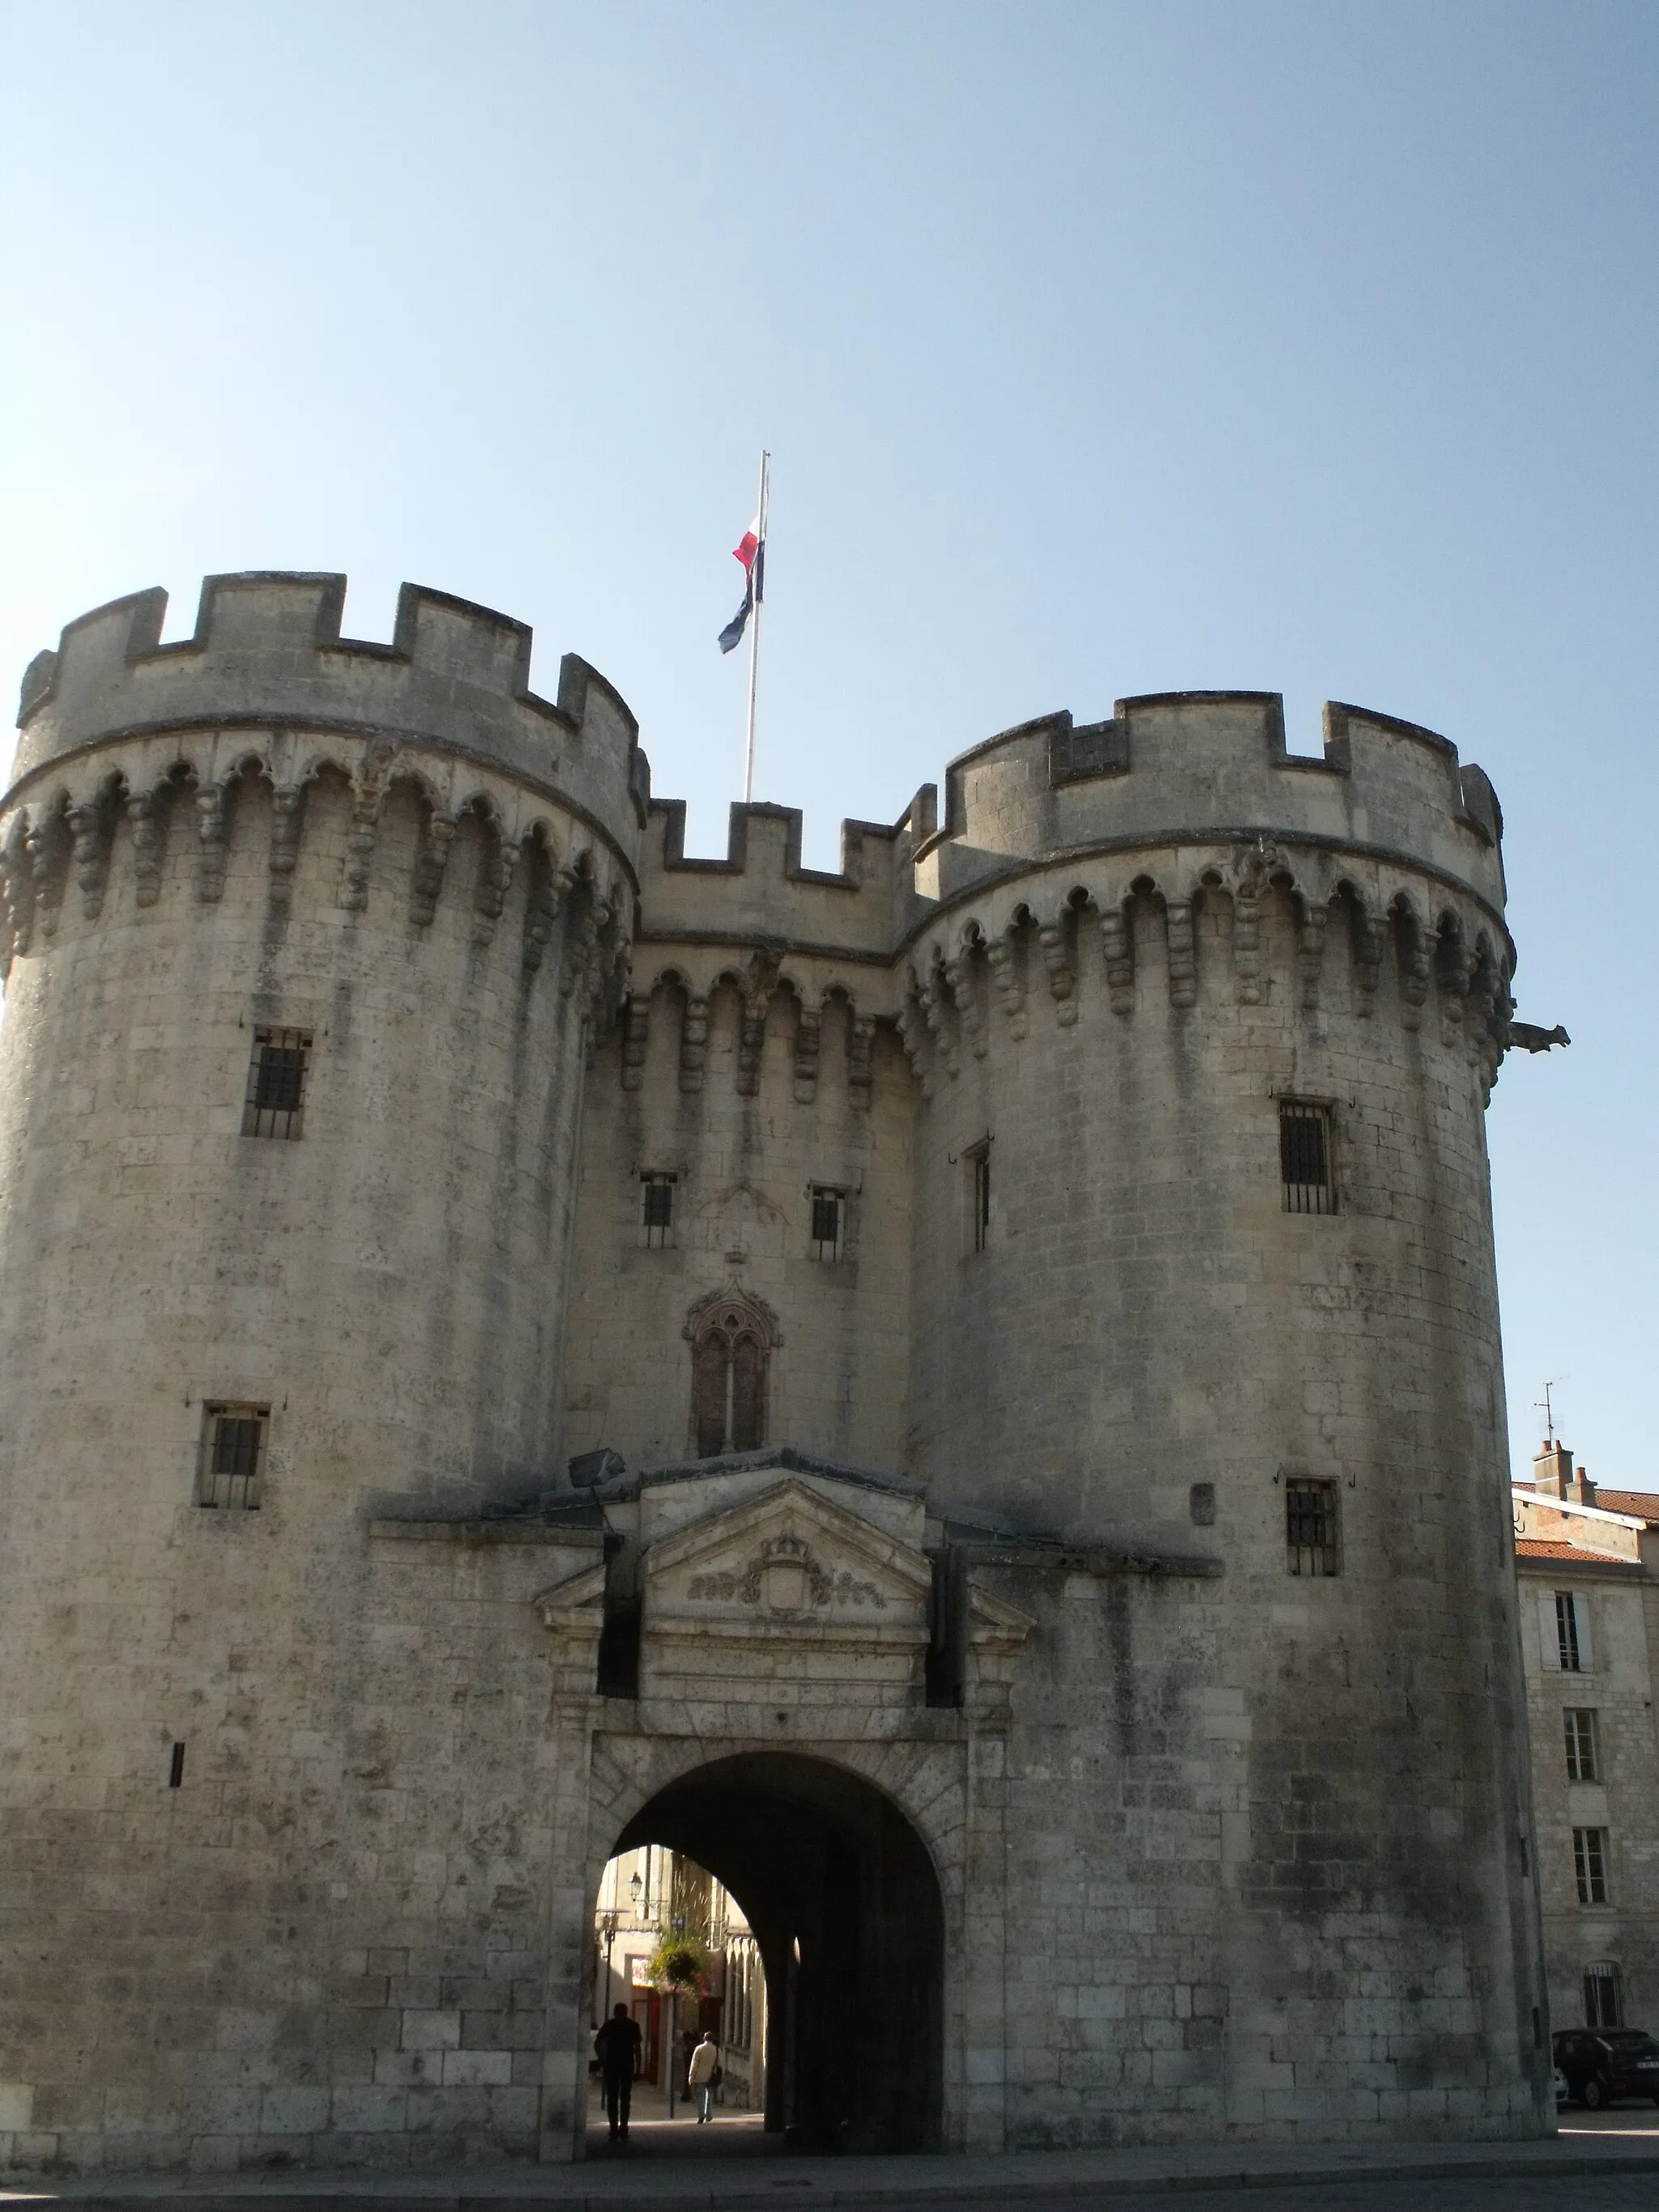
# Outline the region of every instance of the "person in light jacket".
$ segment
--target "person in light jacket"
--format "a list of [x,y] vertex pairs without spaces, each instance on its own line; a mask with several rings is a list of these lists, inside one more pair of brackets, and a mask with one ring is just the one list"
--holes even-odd
[[691,2054],[688,2071],[688,2080],[696,2106],[697,2124],[701,2125],[712,2119],[712,2106],[719,2066],[718,2050],[710,2031],[706,2031]]

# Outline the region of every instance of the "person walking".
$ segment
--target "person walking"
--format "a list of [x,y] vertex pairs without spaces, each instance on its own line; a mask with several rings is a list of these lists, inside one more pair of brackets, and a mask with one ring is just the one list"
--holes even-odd
[[595,2033],[594,2046],[600,2065],[603,2096],[609,2127],[609,2142],[613,2144],[628,2137],[632,2085],[639,2069],[642,2046],[641,2030],[630,2017],[626,2004],[618,2001],[611,2017]]
[[719,2071],[719,2053],[711,2032],[706,2030],[691,2054],[688,2071],[688,2081],[696,2105],[697,2125],[704,2124],[711,2119],[714,2094]]

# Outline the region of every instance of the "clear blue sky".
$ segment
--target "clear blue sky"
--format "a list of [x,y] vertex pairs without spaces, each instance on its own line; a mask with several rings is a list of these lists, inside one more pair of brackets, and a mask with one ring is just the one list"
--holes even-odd
[[805,808],[809,858],[830,862],[842,814],[890,819],[951,753],[1015,720],[1060,706],[1094,718],[1125,692],[1218,685],[1283,690],[1295,746],[1314,750],[1322,698],[1354,700],[1437,727],[1492,773],[1504,801],[1522,1014],[1572,1031],[1571,1052],[1506,1065],[1492,1117],[1513,1431],[1529,1454],[1540,1381],[1559,1374],[1561,1430],[1601,1480],[1659,1485],[1645,1410],[1656,1299],[1650,851],[1654,826],[1659,10],[1654,5],[1142,0],[686,4],[35,0],[3,10],[5,536],[0,659],[9,683],[69,617],[118,592],[164,582],[181,634],[204,571],[289,565],[349,572],[349,627],[383,637],[404,576],[490,603],[535,623],[541,682],[572,647],[603,667],[638,711],[659,791],[688,797],[694,846],[719,848],[739,771],[742,667],[712,642],[739,595],[730,547],[749,517],[759,445],[776,453],[759,794]]

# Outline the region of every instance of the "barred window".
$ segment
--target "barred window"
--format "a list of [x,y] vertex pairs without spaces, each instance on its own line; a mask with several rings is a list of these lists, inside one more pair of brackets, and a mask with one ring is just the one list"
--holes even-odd
[[1563,1671],[1578,1672],[1582,1670],[1583,1641],[1582,1638],[1577,1600],[1572,1592],[1556,1592],[1554,1600],[1559,1665]]
[[199,1507],[253,1510],[258,1510],[270,1407],[208,1403],[204,1407],[197,1499]]
[[1328,1106],[1285,1099],[1279,1105],[1279,1142],[1284,1210],[1300,1214],[1332,1214],[1337,1210],[1332,1171],[1331,1114]]
[[1287,1565],[1293,1575],[1324,1577],[1337,1575],[1340,1568],[1338,1531],[1338,1486],[1334,1480],[1292,1478],[1285,1484]]
[[975,1253],[983,1252],[988,1246],[991,1214],[991,1166],[989,1146],[988,1141],[976,1146],[965,1155],[969,1177],[968,1190],[970,1249]]
[[1595,1783],[1600,1779],[1599,1743],[1596,1711],[1592,1709],[1568,1709],[1564,1713],[1567,1776],[1571,1782]]
[[1589,2029],[1616,2027],[1621,2024],[1620,1978],[1617,1965],[1611,1961],[1602,1960],[1588,1963],[1583,1972],[1585,2023]]
[[259,1028],[255,1032],[246,1095],[243,1135],[295,1139],[302,1134],[305,1084],[313,1039],[310,1033],[296,1030]]
[[835,1261],[842,1258],[846,1199],[841,1191],[829,1187],[815,1186],[811,1188],[811,1256],[817,1261]]
[[671,1174],[648,1172],[641,1175],[641,1243],[647,1249],[665,1249],[671,1243],[676,1177]]
[[1600,1827],[1575,1827],[1572,1832],[1575,1868],[1578,1900],[1582,1905],[1601,1905],[1608,1903],[1607,1868],[1608,1852],[1608,1831]]

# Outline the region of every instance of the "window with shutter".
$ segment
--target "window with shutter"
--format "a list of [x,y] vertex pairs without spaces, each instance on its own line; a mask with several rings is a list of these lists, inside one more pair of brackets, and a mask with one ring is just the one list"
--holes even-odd
[[1593,1666],[1588,1600],[1574,1592],[1559,1591],[1553,1594],[1554,1623],[1554,1663],[1561,1671],[1577,1673],[1589,1671]]
[[671,1244],[676,1177],[671,1174],[647,1172],[641,1176],[641,1243],[647,1249],[665,1249]]
[[832,1262],[842,1258],[845,1198],[840,1190],[822,1185],[811,1188],[811,1256],[817,1261]]

